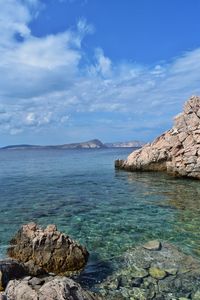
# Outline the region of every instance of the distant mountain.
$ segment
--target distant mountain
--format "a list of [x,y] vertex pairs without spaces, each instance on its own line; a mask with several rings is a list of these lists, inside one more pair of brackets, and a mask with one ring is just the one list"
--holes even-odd
[[34,149],[87,149],[102,148],[106,148],[106,147],[100,140],[96,139],[85,142],[77,143],[66,144],[60,145],[51,145],[47,146],[31,145],[24,144],[18,145],[12,145],[1,148],[0,149],[4,150],[6,149],[11,150],[15,150]]
[[129,141],[127,142],[122,142],[106,143],[105,145],[110,148],[139,148],[143,146],[144,146],[145,143],[144,143],[140,141]]
[[94,139],[89,141],[78,143],[74,143],[58,145],[46,145],[48,146],[32,145],[25,144],[17,145],[12,145],[1,148],[0,149],[3,150],[16,150],[35,149],[91,149],[110,148],[124,148],[128,147],[132,148],[136,147],[137,148],[141,147],[145,144],[143,142],[137,141],[122,142],[110,143],[103,144],[100,140],[96,139]]
[[57,147],[60,147],[62,149],[68,149],[85,148],[106,148],[106,147],[100,140],[96,139],[92,140],[85,142],[79,143],[65,144]]

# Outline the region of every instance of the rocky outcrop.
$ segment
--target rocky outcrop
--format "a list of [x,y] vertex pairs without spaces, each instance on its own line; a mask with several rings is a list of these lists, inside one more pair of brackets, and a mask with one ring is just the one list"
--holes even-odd
[[81,288],[79,284],[74,282],[73,280],[65,277],[49,277],[41,279],[34,277],[27,277],[21,280],[14,280],[10,281],[8,285],[4,294],[4,299],[11,300],[100,300],[101,298],[96,295]]
[[141,149],[133,152],[128,156],[127,160],[117,160],[114,166],[118,169],[122,169],[130,171],[164,171],[175,176],[182,176],[200,179],[200,97],[193,96],[185,103],[184,110],[182,113],[175,117],[174,127],[157,138],[151,143],[146,145]]
[[139,246],[126,252],[125,256],[120,268],[114,274],[109,277],[102,283],[98,286],[102,295],[107,299],[112,300],[118,299],[123,300],[129,299],[144,300],[149,300],[153,299],[158,300],[166,300],[173,299],[177,300],[190,299],[199,299],[200,293],[200,262],[194,258],[185,254],[173,245],[164,242],[152,241],[143,246]]
[[30,223],[22,226],[10,243],[10,247],[8,249],[8,255],[13,258],[25,264],[28,269],[30,274],[38,276],[37,275],[51,272],[57,274],[65,274],[76,271],[80,271],[85,265],[87,261],[89,255],[85,247],[82,246],[68,237],[67,235],[58,231],[55,225],[48,225],[44,230],[35,223]]
[[0,291],[4,290],[6,286],[10,280],[15,279],[21,278],[27,275],[28,274],[28,270],[26,269],[24,265],[14,260],[10,259],[5,259],[7,260],[1,260],[0,263]]

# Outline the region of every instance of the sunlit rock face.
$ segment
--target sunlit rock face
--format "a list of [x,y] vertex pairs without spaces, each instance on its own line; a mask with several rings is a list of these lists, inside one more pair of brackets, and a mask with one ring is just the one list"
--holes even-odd
[[175,176],[182,176],[200,179],[200,97],[196,96],[192,96],[185,104],[183,112],[176,116],[174,120],[174,127],[158,137],[151,143],[138,150],[131,153],[126,160],[119,160],[115,161],[115,167],[118,169],[122,169],[130,171],[165,171]]
[[80,271],[86,264],[88,257],[89,253],[87,252],[86,248],[80,245],[75,241],[65,234],[58,231],[55,225],[49,225],[44,229],[40,227],[34,223],[28,223],[30,224],[23,225],[11,241],[8,250],[8,254],[11,258],[15,258],[20,262],[24,263],[29,273],[36,276],[42,274],[52,272],[59,275],[74,272]]

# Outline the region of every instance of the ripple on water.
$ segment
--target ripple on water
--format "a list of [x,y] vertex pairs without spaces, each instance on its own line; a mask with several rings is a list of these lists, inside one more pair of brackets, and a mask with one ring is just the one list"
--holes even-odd
[[98,256],[98,260],[108,260],[121,254],[130,247],[148,240],[158,238],[174,242],[187,252],[200,257],[200,240],[199,236],[200,220],[199,216],[200,208],[200,185],[198,181],[178,179],[172,178],[164,174],[152,173],[130,173],[114,170],[113,161],[118,157],[126,157],[130,149],[105,149],[104,150],[46,151],[0,151],[0,208],[1,212],[0,231],[0,248],[1,256],[5,255],[6,245],[13,234],[21,224],[33,220],[41,224],[56,223],[59,228],[86,245],[94,258]]

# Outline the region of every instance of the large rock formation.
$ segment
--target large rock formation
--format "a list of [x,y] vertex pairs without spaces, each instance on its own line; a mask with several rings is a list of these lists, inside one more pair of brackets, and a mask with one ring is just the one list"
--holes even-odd
[[117,160],[114,166],[118,169],[122,169],[130,171],[166,171],[170,174],[177,176],[182,176],[200,179],[200,97],[192,96],[185,104],[183,112],[175,117],[174,127],[157,138],[151,143],[146,145],[141,149],[133,152],[128,156],[127,160]]
[[101,298],[96,295],[81,288],[81,286],[73,281],[74,280],[64,277],[48,277],[43,279],[27,277],[21,280],[14,280],[10,281],[8,285],[4,294],[4,298],[2,299],[9,300],[100,300]]
[[77,271],[81,270],[85,265],[87,261],[89,255],[85,247],[80,245],[71,239],[66,235],[57,231],[56,225],[50,225],[45,229],[43,229],[34,223],[30,223],[26,225],[23,225],[14,238],[10,242],[11,245],[8,249],[8,255],[13,258],[25,264],[28,269],[30,274],[34,275],[38,275],[47,272],[52,272],[56,274],[65,274],[70,272]]

